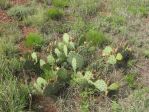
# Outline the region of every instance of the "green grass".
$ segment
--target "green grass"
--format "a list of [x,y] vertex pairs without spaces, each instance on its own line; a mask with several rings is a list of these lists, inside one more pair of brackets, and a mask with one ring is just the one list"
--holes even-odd
[[58,7],[64,8],[64,7],[68,6],[69,2],[69,0],[52,0],[52,5]]
[[31,33],[26,37],[25,44],[27,47],[38,47],[42,46],[43,42],[43,39],[39,34],[35,33]]
[[[24,92],[23,88],[21,88],[16,79],[13,78],[8,78],[10,79],[1,80],[0,87],[0,111],[3,112],[10,112],[23,111],[25,107],[27,102],[25,101],[27,101],[26,96],[27,98],[27,92],[25,92],[26,90]],[[7,74],[5,75],[10,75],[10,77],[13,75],[11,74]]]
[[55,8],[50,8],[47,13],[47,16],[52,19],[57,20],[61,19],[64,13],[61,9]]
[[106,40],[106,38],[104,34],[102,33],[104,32],[99,31],[99,32],[95,30],[91,30],[87,32],[86,35],[86,40],[92,44],[93,45],[101,45],[99,46],[103,45]]

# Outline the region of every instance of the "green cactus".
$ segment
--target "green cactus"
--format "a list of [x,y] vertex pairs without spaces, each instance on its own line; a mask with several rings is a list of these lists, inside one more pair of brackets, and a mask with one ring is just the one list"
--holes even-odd
[[76,53],[72,51],[72,52],[69,53],[68,58],[67,60],[70,65],[72,65],[73,59],[76,59],[76,69],[81,68],[82,68],[84,64],[84,59],[82,55],[81,57],[81,55]]
[[68,80],[70,77],[68,74],[66,69],[62,68],[57,71],[58,80],[61,81],[68,81]]

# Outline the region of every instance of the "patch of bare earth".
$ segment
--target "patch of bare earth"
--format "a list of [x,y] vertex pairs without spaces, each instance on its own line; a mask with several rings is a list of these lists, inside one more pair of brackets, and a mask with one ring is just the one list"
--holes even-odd
[[37,28],[33,27],[22,26],[24,27],[21,28],[23,36],[26,37],[29,33],[33,33],[38,32]]
[[10,0],[10,3],[13,5],[23,5],[28,3],[30,1],[28,0]]
[[7,23],[15,21],[9,16],[8,15],[5,11],[0,9],[0,23]]

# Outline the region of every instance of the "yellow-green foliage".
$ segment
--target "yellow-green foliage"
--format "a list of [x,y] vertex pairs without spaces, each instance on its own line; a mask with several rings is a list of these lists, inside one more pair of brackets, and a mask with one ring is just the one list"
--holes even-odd
[[43,39],[39,34],[35,33],[30,33],[26,38],[25,43],[27,47],[38,47],[42,45],[43,41]]
[[57,20],[61,18],[63,16],[64,12],[61,10],[57,8],[50,8],[47,13],[47,16],[52,19]]
[[103,32],[94,30],[91,30],[87,32],[86,35],[86,40],[92,44],[93,45],[101,45],[106,41],[105,34],[104,36]]
[[69,0],[52,0],[52,5],[53,5],[57,7],[63,7],[61,8],[68,6],[69,2]]

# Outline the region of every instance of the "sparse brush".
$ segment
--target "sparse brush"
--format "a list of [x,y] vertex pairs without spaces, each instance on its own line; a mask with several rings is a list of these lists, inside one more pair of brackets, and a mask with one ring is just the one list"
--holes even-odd
[[100,5],[100,0],[71,0],[70,2],[71,6],[70,4],[71,8],[75,11],[75,14],[80,16],[83,17],[90,15],[93,15],[97,13],[98,7],[100,6],[99,3]]
[[13,16],[15,18],[19,20],[23,20],[25,18],[29,15],[32,15],[34,13],[34,9],[32,7],[28,7],[21,5],[22,6],[17,6],[13,7],[8,10],[8,14],[9,16]]
[[46,20],[45,9],[41,7],[39,7],[35,13],[34,15],[30,15],[25,18],[23,22],[27,25],[39,26],[43,25],[43,24]]

